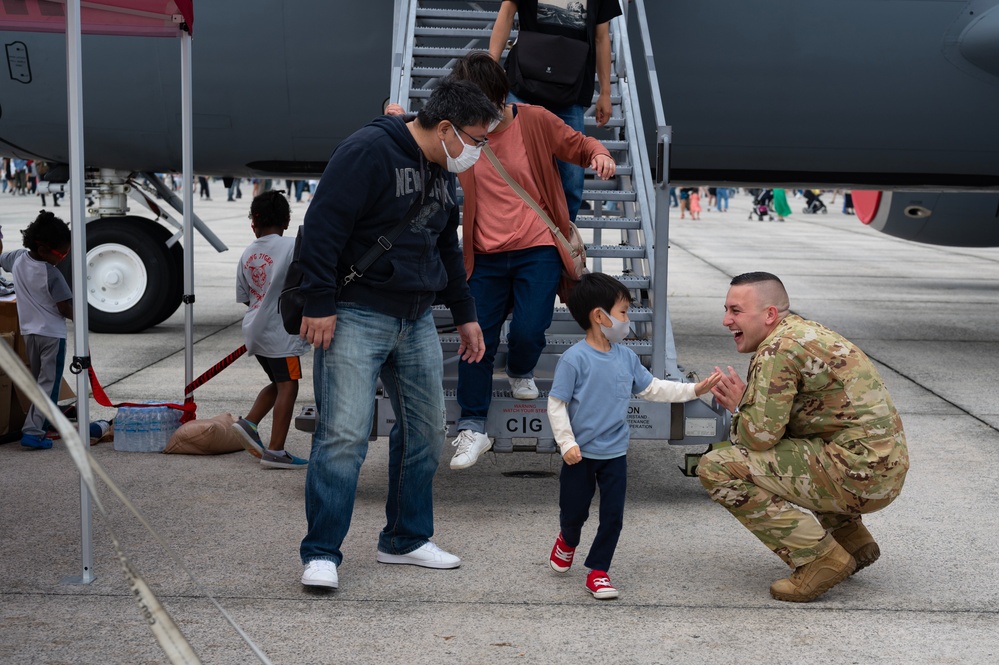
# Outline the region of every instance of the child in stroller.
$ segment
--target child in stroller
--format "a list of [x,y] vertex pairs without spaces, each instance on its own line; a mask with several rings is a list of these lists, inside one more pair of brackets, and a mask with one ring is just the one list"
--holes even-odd
[[747,219],[752,220],[754,214],[758,217],[758,221],[764,221],[764,215],[769,221],[773,221],[772,211],[770,207],[773,201],[773,193],[772,189],[761,189],[754,195],[753,206]]
[[827,213],[827,208],[825,204],[821,199],[821,195],[819,190],[809,190],[804,190],[804,195],[807,205],[802,211],[807,214]]

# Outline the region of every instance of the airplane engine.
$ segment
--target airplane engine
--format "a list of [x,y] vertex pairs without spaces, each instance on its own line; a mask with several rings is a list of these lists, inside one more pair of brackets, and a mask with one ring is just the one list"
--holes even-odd
[[999,247],[999,192],[974,193],[964,192],[890,191],[867,191],[853,190],[854,211],[862,222],[891,236],[928,244],[964,247]]

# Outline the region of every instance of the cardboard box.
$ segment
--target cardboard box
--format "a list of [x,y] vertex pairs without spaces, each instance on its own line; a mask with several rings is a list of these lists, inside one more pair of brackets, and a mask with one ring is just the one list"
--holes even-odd
[[[23,424],[24,414],[20,414],[19,422],[12,407],[15,400],[13,392],[13,379],[0,367],[0,438],[13,431],[19,432]],[[10,332],[2,332],[0,336],[1,342],[13,348],[15,341],[15,335]]]

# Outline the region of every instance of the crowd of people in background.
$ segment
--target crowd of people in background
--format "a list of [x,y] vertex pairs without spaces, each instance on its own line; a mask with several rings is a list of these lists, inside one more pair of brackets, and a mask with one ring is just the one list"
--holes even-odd
[[826,211],[826,205],[821,198],[823,194],[831,193],[830,204],[834,204],[837,197],[842,196],[842,214],[854,215],[852,192],[843,189],[823,190],[817,189],[745,188],[710,187],[669,187],[670,207],[678,209],[680,219],[699,220],[702,210],[728,213],[730,198],[742,193],[753,197],[753,209],[750,215],[751,220],[755,214],[759,221],[771,220],[782,221],[792,213],[789,197],[796,199],[803,198],[805,203],[803,213],[810,214]]

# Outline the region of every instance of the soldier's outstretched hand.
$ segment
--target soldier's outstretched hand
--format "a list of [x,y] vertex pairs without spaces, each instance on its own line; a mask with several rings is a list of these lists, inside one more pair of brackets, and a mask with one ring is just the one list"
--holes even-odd
[[695,395],[700,396],[706,393],[718,384],[722,380],[724,376],[720,369],[716,367],[713,373],[708,377],[695,385]]
[[731,366],[727,366],[728,374],[724,373],[716,366],[715,371],[722,374],[722,379],[710,390],[720,405],[734,413],[741,401],[746,388],[746,385]]

